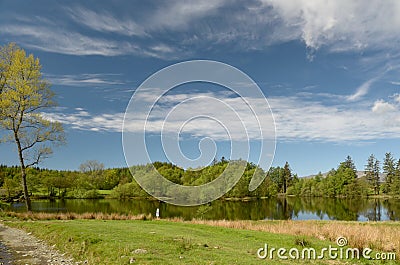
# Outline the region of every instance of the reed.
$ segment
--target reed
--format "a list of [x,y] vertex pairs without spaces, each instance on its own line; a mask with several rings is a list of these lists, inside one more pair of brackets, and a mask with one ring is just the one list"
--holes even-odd
[[[356,222],[334,221],[295,221],[291,220],[283,221],[249,221],[245,220],[239,221],[194,219],[190,221],[184,221],[182,218],[176,217],[175,218],[163,219],[172,222],[198,224],[236,229],[260,231],[278,234],[282,234],[300,236],[309,236],[324,240],[335,242],[338,237],[344,237],[348,240],[349,246],[361,249],[368,247],[374,250],[379,251],[395,252],[398,257],[400,256],[400,224],[393,222]],[[147,215],[142,214],[138,215],[113,213],[109,214],[101,213],[47,213],[39,212],[27,213],[3,212],[2,215],[13,218],[17,218],[21,220],[67,220],[82,219],[105,220],[153,220],[155,219],[151,214]]]
[[300,236],[309,236],[324,240],[329,240],[335,242],[338,237],[344,237],[348,240],[349,246],[361,249],[368,247],[374,250],[393,252],[398,256],[400,255],[400,225],[393,222],[354,222],[332,221],[246,221],[209,220],[193,220],[189,222],[195,224],[200,224],[239,229],[253,230],[267,232]]
[[96,213],[89,212],[85,213],[73,213],[69,212],[65,213],[55,213],[33,212],[29,212],[31,213],[26,212],[22,213],[12,212],[3,212],[2,215],[7,217],[16,218],[23,220],[71,220],[78,219],[113,220],[152,220],[153,216],[150,214],[147,215],[143,214],[138,215],[113,213],[109,214],[101,213],[102,212]]

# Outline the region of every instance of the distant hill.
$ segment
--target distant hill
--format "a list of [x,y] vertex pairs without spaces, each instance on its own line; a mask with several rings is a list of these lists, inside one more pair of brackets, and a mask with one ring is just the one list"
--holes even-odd
[[[363,171],[357,171],[357,178],[361,178],[361,177],[365,176],[365,172]],[[385,174],[381,173],[380,174],[380,182],[384,182],[385,180]],[[313,174],[315,175],[310,175],[302,177],[303,178],[313,178],[319,174]],[[323,178],[325,178],[328,174],[330,172],[323,172],[325,173],[321,173]]]

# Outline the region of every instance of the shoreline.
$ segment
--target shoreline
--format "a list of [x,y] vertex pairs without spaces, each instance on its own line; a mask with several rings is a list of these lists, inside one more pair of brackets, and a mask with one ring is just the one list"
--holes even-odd
[[[277,241],[281,242],[275,247],[288,246],[293,246],[293,242],[303,242],[322,247],[328,244],[335,244],[337,237],[345,237],[349,243],[349,247],[361,248],[370,247],[375,251],[395,252],[399,258],[400,240],[397,236],[400,226],[400,222],[372,222],[368,223],[339,221],[229,221],[223,220],[215,221],[199,220],[185,221],[178,219],[140,219],[144,216],[139,216],[135,219],[118,220],[108,216],[104,219],[100,219],[101,215],[92,220],[82,219],[61,220],[57,219],[35,220],[22,220],[18,218],[5,218],[0,223],[0,228],[6,225],[13,228],[6,229],[12,232],[16,230],[25,235],[25,239],[17,238],[18,243],[31,242],[33,234],[37,238],[40,245],[44,246],[51,251],[55,251],[54,245],[60,250],[56,253],[68,253],[66,254],[54,254],[52,264],[83,264],[71,260],[67,263],[54,263],[60,258],[72,255],[79,260],[88,260],[88,264],[112,264],[102,259],[107,259],[114,264],[125,264],[131,260],[138,262],[142,261],[147,264],[165,264],[160,262],[174,260],[174,264],[196,264],[187,263],[188,259],[202,260],[203,255],[209,255],[212,250],[216,255],[221,252],[221,264],[231,264],[223,259],[235,254],[239,258],[249,258],[254,261],[254,253],[262,242],[270,242],[273,246]],[[106,246],[115,250],[108,253],[100,254]],[[239,245],[251,243],[251,247],[244,250]],[[43,259],[41,263],[27,263],[30,264],[47,264],[48,260]],[[123,247],[119,249],[113,248],[122,246],[117,242],[124,242]],[[245,251],[238,256],[236,251]],[[252,240],[247,242],[249,234]],[[164,250],[160,256],[160,248]],[[214,253],[209,258],[215,258]],[[209,234],[215,235],[210,239]]]
[[[12,265],[13,258],[11,252],[7,246],[3,244],[2,239],[0,236],[0,264],[3,265]],[[1,232],[1,227],[0,230]]]
[[30,233],[25,232],[25,231],[4,225],[4,222],[0,222],[0,252],[2,259],[0,260],[0,264],[5,265],[17,265],[22,264],[41,265],[45,264],[64,265],[75,265],[71,258],[69,258],[64,254],[62,254],[53,247],[48,245],[46,242],[39,240]]

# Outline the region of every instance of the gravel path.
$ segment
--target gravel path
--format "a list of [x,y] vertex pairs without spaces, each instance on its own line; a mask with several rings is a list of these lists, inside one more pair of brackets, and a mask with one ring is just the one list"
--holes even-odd
[[5,245],[0,242],[0,264],[3,265],[11,265],[12,263],[12,256],[10,252]]
[[8,227],[0,223],[0,264],[11,264],[16,265],[35,264],[39,265],[52,264],[57,265],[61,264],[66,265],[70,265],[81,264],[81,262],[75,262],[64,254],[59,253],[53,246],[49,246],[44,242],[36,238],[30,234],[18,229]]

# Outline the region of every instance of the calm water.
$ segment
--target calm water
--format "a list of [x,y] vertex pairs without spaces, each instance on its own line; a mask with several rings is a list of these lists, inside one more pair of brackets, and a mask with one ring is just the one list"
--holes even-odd
[[[88,200],[57,200],[53,201],[45,200],[32,202],[33,211],[52,212],[74,212],[79,213],[90,212],[94,212],[130,214],[155,214],[156,209],[159,208],[161,217],[181,217],[187,220],[194,218],[240,220],[264,220],[262,219],[285,220],[289,219],[298,220],[323,220],[370,221],[400,220],[400,200],[388,199],[344,199],[322,198],[271,198],[246,202],[236,201],[216,201],[206,206],[188,207],[180,207],[156,201],[146,200],[127,200],[123,201],[110,199]],[[25,211],[24,203],[16,203],[10,206],[13,211]]]

